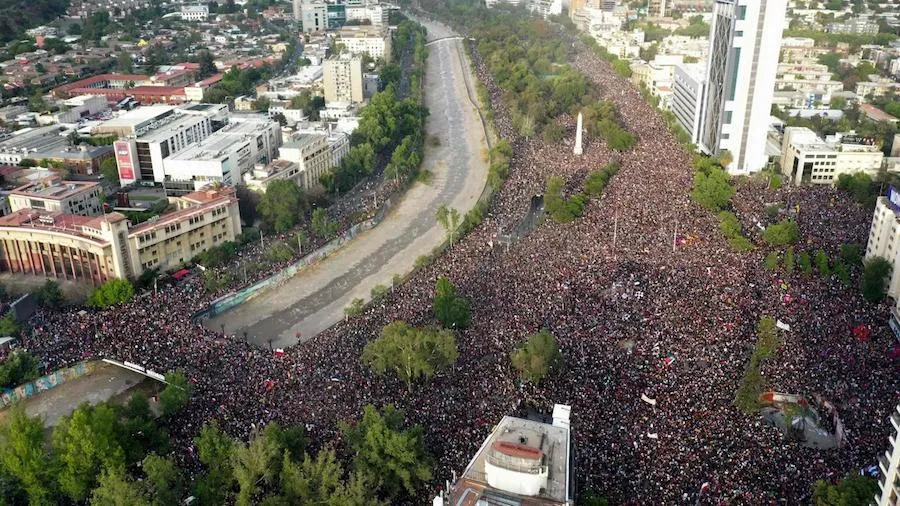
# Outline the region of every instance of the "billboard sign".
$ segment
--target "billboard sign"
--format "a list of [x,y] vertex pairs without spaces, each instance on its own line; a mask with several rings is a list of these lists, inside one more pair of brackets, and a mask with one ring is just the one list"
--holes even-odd
[[130,142],[126,141],[115,141],[114,147],[119,176],[119,177],[122,182],[131,182],[135,180],[135,176],[133,158],[134,160]]
[[888,190],[888,200],[892,209],[896,211],[900,212],[900,192],[891,185]]
[[869,136],[850,135],[846,135],[841,138],[841,144],[854,144],[872,146],[876,145],[876,138]]

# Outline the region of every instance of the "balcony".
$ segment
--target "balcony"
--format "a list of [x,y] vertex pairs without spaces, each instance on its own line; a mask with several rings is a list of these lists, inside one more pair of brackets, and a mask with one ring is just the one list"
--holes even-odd
[[888,475],[888,471],[890,468],[890,459],[885,455],[879,456],[879,465],[882,475]]

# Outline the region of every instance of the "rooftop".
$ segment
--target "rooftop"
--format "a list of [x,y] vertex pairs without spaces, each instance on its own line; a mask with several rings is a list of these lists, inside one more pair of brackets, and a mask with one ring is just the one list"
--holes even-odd
[[94,189],[99,183],[82,181],[67,181],[51,180],[53,181],[38,182],[27,184],[14,189],[10,194],[38,198],[56,200],[60,200]]
[[875,121],[882,121],[897,122],[899,119],[872,105],[864,103],[859,105],[859,110],[868,116]]
[[58,212],[51,212],[28,209],[22,209],[0,218],[0,227],[14,228],[25,227],[40,229],[52,232],[67,234],[89,240],[99,245],[105,245],[109,242],[95,235],[86,233],[83,227],[99,230],[103,222],[117,222],[128,219],[123,215],[116,212],[97,217],[88,217]]
[[116,118],[106,121],[103,126],[120,127],[132,127],[138,125],[143,122],[174,110],[175,106],[163,105],[150,105],[136,108],[120,115]]
[[155,128],[149,130],[138,136],[139,140],[147,142],[154,142],[163,141],[171,137],[173,132],[181,129],[189,127],[199,122],[202,122],[204,118],[202,116],[182,114],[183,115],[173,115],[168,122],[162,122]]
[[216,160],[228,155],[243,146],[239,142],[254,135],[259,132],[259,121],[233,121],[204,140],[168,157],[172,160]]
[[[193,204],[192,206],[158,216],[151,219],[134,227],[129,230],[129,237],[157,229],[162,226],[173,223],[182,221],[193,215],[202,214],[208,211],[210,207],[223,203],[237,201],[233,194],[223,193],[215,196],[207,195],[205,196],[197,194],[203,194],[205,190],[200,191],[189,194],[182,198]],[[194,198],[199,200],[192,200]]]
[[[570,491],[568,406],[557,405],[553,424],[507,416],[503,418],[484,442],[476,455],[452,489],[450,506],[474,506],[484,501],[488,504],[503,504],[529,506],[550,506],[570,504]],[[519,493],[530,487],[537,493],[527,495]],[[541,485],[538,491],[536,483]]]

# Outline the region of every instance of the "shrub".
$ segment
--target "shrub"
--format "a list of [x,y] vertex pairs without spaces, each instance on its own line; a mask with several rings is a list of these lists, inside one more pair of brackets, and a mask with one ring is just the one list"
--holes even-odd
[[103,309],[117,304],[130,302],[134,297],[134,289],[131,283],[125,279],[113,279],[99,286],[92,291],[88,299],[88,305]]
[[799,232],[796,222],[788,220],[783,220],[778,223],[770,225],[763,231],[762,235],[765,241],[770,244],[776,246],[785,246],[797,243]]

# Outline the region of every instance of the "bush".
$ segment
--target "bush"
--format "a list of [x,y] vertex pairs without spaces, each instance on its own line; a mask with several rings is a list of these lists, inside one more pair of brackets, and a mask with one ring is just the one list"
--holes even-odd
[[734,213],[727,211],[723,211],[718,214],[720,222],[719,226],[722,233],[732,250],[736,252],[745,252],[754,249],[753,243],[741,234],[742,230],[741,225]]
[[764,258],[764,265],[767,270],[773,271],[777,269],[779,265],[779,260],[777,252],[771,252]]
[[134,297],[134,289],[131,283],[125,279],[113,279],[99,286],[92,291],[88,299],[88,305],[94,307],[103,309],[118,304],[130,302]]
[[784,266],[785,272],[789,275],[793,273],[795,266],[795,256],[793,247],[789,247],[785,253],[784,262]]
[[776,322],[774,318],[767,316],[761,318],[757,326],[757,341],[747,366],[741,379],[735,395],[734,403],[741,411],[747,414],[756,414],[759,409],[759,397],[765,388],[766,383],[761,371],[762,362],[771,357],[781,344],[777,334]]
[[557,176],[552,176],[547,179],[547,184],[544,201],[546,211],[555,222],[560,223],[567,223],[582,215],[585,202],[585,197],[581,194],[576,194],[567,199],[562,196],[564,182],[562,178]]
[[769,225],[762,233],[763,239],[769,244],[776,246],[783,246],[795,244],[797,243],[799,232],[796,222],[787,220],[783,220],[776,224]]

